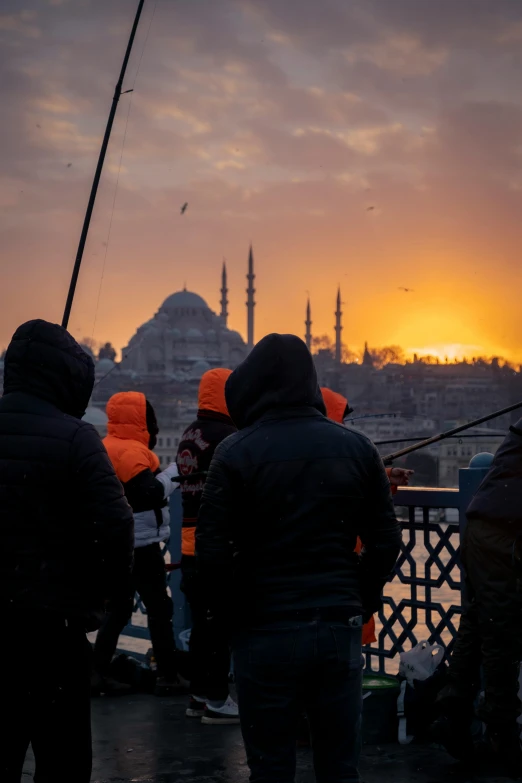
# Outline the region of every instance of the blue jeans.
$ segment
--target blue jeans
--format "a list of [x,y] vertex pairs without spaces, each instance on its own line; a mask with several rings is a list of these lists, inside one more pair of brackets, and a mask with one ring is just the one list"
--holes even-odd
[[276,622],[237,633],[233,639],[234,664],[242,732],[245,744],[252,783],[293,783],[296,769],[296,742],[299,718],[304,709],[307,713],[311,729],[315,772],[318,783],[359,783],[357,767],[360,753],[362,696],[362,617],[332,622],[323,620]]

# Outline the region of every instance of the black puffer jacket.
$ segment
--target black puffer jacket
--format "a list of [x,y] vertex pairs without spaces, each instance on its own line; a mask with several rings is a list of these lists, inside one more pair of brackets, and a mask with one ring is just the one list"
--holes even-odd
[[[205,486],[196,535],[197,560],[213,598],[227,573],[233,570],[234,592],[244,615],[250,622],[317,608],[346,608],[351,614],[374,610],[379,603],[380,592],[396,560],[400,543],[400,530],[396,520],[388,481],[379,453],[368,439],[327,419],[311,355],[303,342],[295,336],[272,334],[262,340],[228,380],[226,387],[226,398],[231,417],[240,430],[217,448]],[[354,553],[358,534],[367,549],[360,560]]]
[[494,526],[501,525],[512,531],[514,537],[522,533],[522,418],[516,426],[512,426],[508,434],[497,451],[490,469],[482,482],[467,511],[468,521],[479,519]]
[[14,335],[5,359],[4,392],[0,405],[0,607],[23,611],[48,611],[68,619],[79,619],[88,631],[98,627],[103,613],[103,602],[118,590],[125,590],[132,563],[133,543],[133,522],[132,513],[99,436],[92,426],[79,420],[87,406],[94,384],[94,365],[90,358],[63,328],[43,321],[31,321],[20,327]]

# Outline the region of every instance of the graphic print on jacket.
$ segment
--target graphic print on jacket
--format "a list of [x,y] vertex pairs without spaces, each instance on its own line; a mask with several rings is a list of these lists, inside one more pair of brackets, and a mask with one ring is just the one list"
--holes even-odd
[[168,540],[170,533],[170,517],[168,498],[179,485],[171,480],[177,476],[177,469],[174,464],[161,471],[158,456],[148,447],[154,441],[158,431],[154,412],[145,395],[139,392],[121,392],[112,396],[107,405],[108,433],[104,443],[117,475],[123,485],[126,496],[133,510],[135,523],[135,548],[141,547]]
[[[181,482],[183,508],[182,553],[183,557],[193,557],[195,553],[195,533],[200,504],[205,481],[205,475],[209,468],[215,450],[221,441],[237,431],[229,416],[225,398],[225,382],[231,374],[229,369],[217,368],[203,374],[199,386],[197,418],[183,433],[179,446],[176,460],[180,476],[187,478]],[[196,474],[194,479],[189,478],[192,474]]]

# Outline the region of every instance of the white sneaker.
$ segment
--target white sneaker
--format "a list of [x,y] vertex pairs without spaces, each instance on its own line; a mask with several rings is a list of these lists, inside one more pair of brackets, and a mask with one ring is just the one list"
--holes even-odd
[[235,725],[240,723],[238,706],[233,699],[229,696],[225,702],[220,705],[216,702],[207,702],[202,719],[202,723],[208,725]]

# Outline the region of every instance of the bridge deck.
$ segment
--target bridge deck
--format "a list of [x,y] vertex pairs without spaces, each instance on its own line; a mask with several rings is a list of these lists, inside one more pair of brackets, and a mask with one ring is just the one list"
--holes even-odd
[[[160,699],[150,696],[138,695],[121,699],[93,699],[93,734],[94,758],[93,783],[247,783],[248,775],[239,728],[204,726],[197,722],[184,718],[185,698]],[[420,745],[403,748],[398,745],[379,747],[365,746],[361,766],[364,783],[467,783],[472,779],[462,771],[441,751]],[[299,751],[296,783],[313,783],[315,779],[313,774],[310,751]],[[22,780],[27,783],[32,780],[33,762],[28,758]],[[474,778],[481,783],[500,783],[500,778],[482,777]],[[71,770],[71,783],[74,781],[74,770]]]

